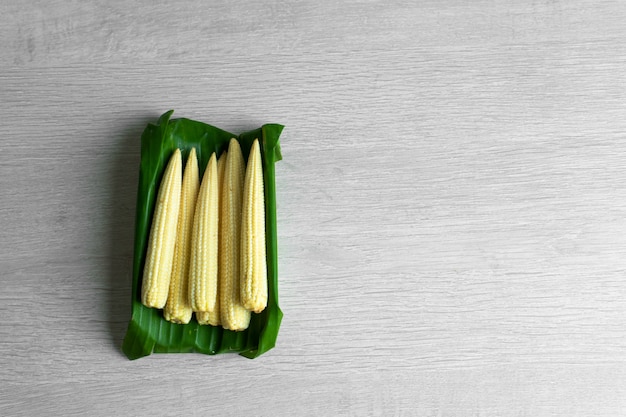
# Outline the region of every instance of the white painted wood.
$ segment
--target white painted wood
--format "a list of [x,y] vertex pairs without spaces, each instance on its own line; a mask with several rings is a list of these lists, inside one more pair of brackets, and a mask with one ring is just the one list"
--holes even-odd
[[[383,416],[614,416],[626,414],[626,117],[626,3],[615,1],[368,1],[156,2],[30,1],[0,3],[0,111],[3,117],[0,145],[0,317],[0,416],[64,415]],[[281,306],[286,314],[276,348],[253,362],[236,356],[156,355],[130,363],[119,350],[130,314],[130,274],[140,135],[145,125],[172,107],[180,117],[196,118],[237,132],[271,121],[287,125],[282,138],[283,160],[277,166]]]

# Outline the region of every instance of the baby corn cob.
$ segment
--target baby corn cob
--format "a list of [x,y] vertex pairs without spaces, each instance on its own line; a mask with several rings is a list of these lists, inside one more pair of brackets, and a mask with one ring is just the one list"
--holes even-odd
[[[196,318],[199,324],[217,326],[221,325],[219,291],[219,285],[216,286],[217,291],[216,296],[217,296],[213,313],[203,312],[196,312]],[[222,186],[223,185],[224,171],[228,152],[224,151],[218,160],[217,165],[218,194],[221,194]],[[218,232],[218,244],[221,239]],[[218,222],[218,230],[219,228],[219,220]],[[221,199],[220,195],[219,199]]]
[[222,326],[226,329],[235,330],[243,330],[248,327],[250,319],[250,312],[241,305],[240,296],[240,244],[242,199],[245,170],[243,157],[239,143],[235,139],[231,139],[229,145],[222,188],[220,230],[219,270],[220,292],[220,305]]
[[178,215],[180,203],[182,168],[182,160],[180,150],[176,149],[169,161],[163,176],[159,189],[153,218],[142,280],[142,303],[148,307],[161,308],[165,305],[168,295],[174,252],[174,243],[176,239]]
[[[199,324],[217,326],[221,325],[220,302],[219,294],[220,294],[219,284],[216,279],[216,301],[214,306],[214,310],[212,313],[204,312],[196,312],[196,318]],[[219,203],[221,203],[221,193],[227,156],[227,152],[224,151],[217,161],[217,183],[219,198],[218,196]],[[218,247],[221,240],[221,234],[219,230],[219,219],[218,221]],[[218,209],[219,213],[218,218],[221,218],[221,204],[218,205]]]
[[217,162],[214,152],[210,158],[204,174],[197,201],[193,225],[191,245],[189,285],[191,305],[193,311],[214,313],[217,298],[218,224],[218,198],[219,190],[218,185]]
[[260,148],[258,139],[254,140],[248,159],[243,196],[241,242],[241,284],[240,293],[242,305],[247,309],[258,313],[264,310],[267,304],[268,294],[265,237],[265,222],[263,172]]
[[183,176],[180,209],[177,228],[174,262],[172,270],[172,275],[167,303],[164,310],[164,316],[166,320],[176,323],[185,324],[190,321],[192,313],[191,306],[189,301],[188,278],[191,232],[199,184],[199,178],[198,165],[195,148],[193,148],[190,153]]

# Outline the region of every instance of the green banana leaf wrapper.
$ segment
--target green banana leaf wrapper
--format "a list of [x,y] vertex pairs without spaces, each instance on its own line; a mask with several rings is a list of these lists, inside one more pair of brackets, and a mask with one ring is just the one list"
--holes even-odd
[[[277,270],[277,248],[275,178],[275,162],[281,160],[279,137],[284,126],[276,124],[267,124],[257,129],[236,135],[204,123],[183,118],[170,120],[173,111],[169,111],[160,117],[157,124],[148,124],[141,137],[141,158],[137,204],[132,287],[132,315],[122,346],[122,352],[131,360],[155,353],[176,353],[197,352],[211,355],[229,352],[234,352],[248,358],[254,358],[274,348],[283,314],[278,303]],[[171,323],[165,320],[161,310],[145,307],[141,302],[141,283],[151,223],[160,181],[170,156],[176,148],[181,149],[184,161],[192,148],[196,148],[201,178],[213,151],[218,156],[227,149],[230,138],[238,138],[246,161],[254,139],[258,138],[261,146],[264,177],[265,199],[268,294],[268,305],[264,311],[257,314],[253,313],[248,330],[236,332],[217,327],[198,324],[194,317],[190,323],[185,325]]]

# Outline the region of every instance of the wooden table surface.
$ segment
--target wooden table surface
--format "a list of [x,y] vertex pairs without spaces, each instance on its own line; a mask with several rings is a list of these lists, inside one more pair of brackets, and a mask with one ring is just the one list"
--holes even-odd
[[[0,4],[0,111],[3,121],[0,136],[0,416],[626,416],[626,2],[546,0],[528,1],[241,1],[26,1]],[[157,354],[131,362],[119,350],[130,316],[131,269],[140,136],[144,126],[171,108],[176,116],[197,119],[238,133],[268,123],[285,124],[277,173],[280,303],[285,314],[276,348],[254,361],[235,355]]]

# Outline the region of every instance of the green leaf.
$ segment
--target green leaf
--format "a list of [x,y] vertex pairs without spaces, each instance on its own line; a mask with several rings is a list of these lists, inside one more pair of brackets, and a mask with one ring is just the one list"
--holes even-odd
[[[141,159],[137,203],[132,292],[132,316],[121,348],[130,360],[156,353],[198,352],[208,354],[235,352],[249,358],[254,358],[274,348],[283,314],[278,303],[277,268],[277,242],[275,184],[275,163],[281,159],[279,139],[283,126],[276,124],[268,124],[238,136],[207,124],[183,118],[170,120],[173,110],[161,115],[156,125],[148,124],[141,137]],[[148,238],[158,189],[167,161],[176,148],[180,148],[185,159],[194,146],[198,157],[201,177],[213,152],[218,156],[227,148],[229,139],[238,138],[246,161],[253,141],[258,138],[261,144],[265,186],[266,236],[268,285],[269,294],[267,308],[259,314],[253,313],[249,328],[241,332],[235,332],[212,326],[200,325],[194,319],[187,325],[174,324],[165,320],[160,310],[145,307],[141,303],[141,282]]]

